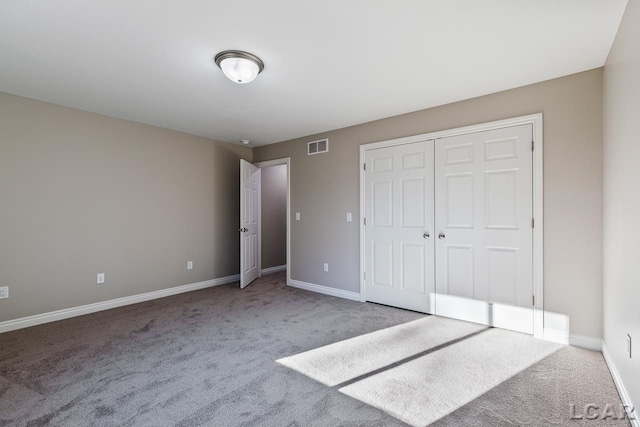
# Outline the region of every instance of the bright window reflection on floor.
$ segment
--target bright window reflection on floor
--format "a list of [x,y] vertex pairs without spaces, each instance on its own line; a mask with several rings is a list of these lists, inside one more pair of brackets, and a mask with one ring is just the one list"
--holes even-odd
[[559,349],[560,345],[535,339],[529,335],[498,329],[488,329],[484,326],[435,316],[430,316],[415,321],[367,334],[278,360],[282,364],[328,386],[337,386],[342,393],[375,407],[413,426],[425,426],[450,413]]
[[356,337],[282,359],[276,361],[328,386],[335,386],[385,367],[435,347],[485,329],[485,326],[433,316],[428,316],[417,320]]

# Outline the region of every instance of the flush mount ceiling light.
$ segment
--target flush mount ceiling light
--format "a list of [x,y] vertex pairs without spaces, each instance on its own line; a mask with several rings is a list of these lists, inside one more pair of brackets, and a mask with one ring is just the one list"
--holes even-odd
[[244,140],[241,140],[241,143],[245,145],[249,145],[250,141],[246,139],[242,139]]
[[215,57],[215,62],[221,69],[227,78],[239,84],[245,84],[253,81],[264,68],[264,64],[261,59],[254,55],[246,52],[234,50],[229,50],[218,53]]

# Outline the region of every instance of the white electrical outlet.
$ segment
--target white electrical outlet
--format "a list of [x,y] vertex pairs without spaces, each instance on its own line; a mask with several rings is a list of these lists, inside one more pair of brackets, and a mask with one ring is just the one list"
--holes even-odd
[[5,287],[0,287],[0,299],[5,299],[9,298],[9,287],[7,286],[3,286]]
[[346,221],[348,222],[352,222],[352,213],[348,212],[346,215]]
[[324,272],[328,272],[329,271],[329,267],[328,263],[324,263],[323,268]]
[[296,211],[295,216],[296,221],[300,221],[300,212],[297,212]]
[[631,337],[628,333],[627,335],[626,341],[627,345],[627,352],[630,359],[632,356],[632,342]]
[[97,276],[97,284],[104,284],[105,282],[105,273],[98,273]]
[[187,268],[188,270],[192,270],[193,268],[193,261],[188,261],[187,264]]

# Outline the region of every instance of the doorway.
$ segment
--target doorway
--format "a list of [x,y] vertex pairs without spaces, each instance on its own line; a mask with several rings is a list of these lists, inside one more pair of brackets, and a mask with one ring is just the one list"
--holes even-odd
[[287,180],[287,164],[281,164],[261,167],[261,271],[261,275],[273,273],[286,270],[287,266]]
[[[251,164],[241,160],[241,170],[240,181],[241,185],[240,240],[241,244],[240,261],[241,280],[239,287],[243,288],[260,276],[286,270],[286,280],[288,285],[290,278],[290,270],[286,267],[290,266],[290,157]],[[255,239],[247,239],[253,230],[249,218],[255,218]],[[251,250],[246,249],[251,242]],[[252,176],[258,177],[253,180]]]

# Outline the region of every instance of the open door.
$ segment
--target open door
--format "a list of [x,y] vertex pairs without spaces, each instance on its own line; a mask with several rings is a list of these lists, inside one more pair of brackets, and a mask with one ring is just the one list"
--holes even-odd
[[255,280],[259,275],[260,269],[259,265],[260,229],[261,176],[259,168],[246,161],[241,159],[240,162],[240,227],[238,231],[240,232],[240,287],[243,288]]

